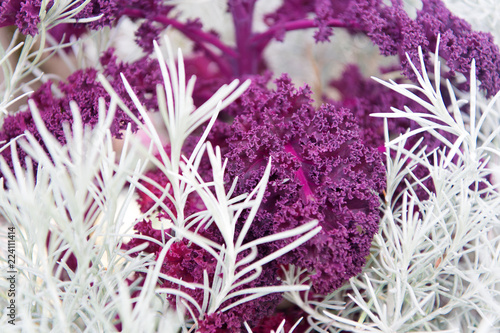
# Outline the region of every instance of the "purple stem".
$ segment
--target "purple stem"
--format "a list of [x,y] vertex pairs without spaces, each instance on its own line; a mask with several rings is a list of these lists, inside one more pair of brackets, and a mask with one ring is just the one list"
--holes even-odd
[[[272,39],[276,34],[279,30],[290,31],[299,30],[303,29],[314,28],[318,26],[315,20],[304,19],[294,21],[275,25],[271,27],[266,31],[262,33],[256,34],[252,37],[251,42],[258,46],[258,48],[262,50]],[[356,30],[361,28],[357,22],[348,22],[338,19],[331,19],[327,21],[327,25],[331,27],[335,27],[348,28]]]
[[202,48],[205,53],[210,59],[215,62],[223,74],[227,77],[233,77],[232,72],[227,63],[223,61],[223,60],[220,56],[216,54],[205,45],[201,43],[197,44]]
[[233,18],[233,23],[235,28],[236,48],[238,52],[235,65],[235,75],[240,76],[246,74],[253,74],[257,73],[258,66],[261,56],[261,52],[255,48],[253,43],[251,43],[252,33],[253,14],[254,10],[255,0],[229,0],[229,9]]
[[180,31],[194,41],[199,42],[201,41],[209,43],[221,50],[224,53],[232,57],[237,57],[238,55],[236,51],[223,43],[215,36],[198,29],[193,29],[188,26],[173,19],[161,16],[157,16],[152,19],[155,21],[161,23],[165,25],[170,25]]
[[[176,20],[165,17],[160,16],[156,16],[151,20],[161,23],[165,25],[170,25],[180,31],[194,41],[210,43],[219,49],[224,53],[232,57],[237,57],[237,53],[235,50],[221,42],[218,38],[213,35],[197,29],[192,29],[187,25],[180,22]],[[146,16],[142,10],[128,8],[122,11],[122,15],[127,16],[133,18],[146,18]]]
[[[319,26],[315,20],[307,19],[303,19],[272,26],[265,32],[256,34],[252,32],[252,25],[255,0],[229,0],[230,5],[229,8],[232,14],[236,37],[236,50],[223,43],[215,36],[199,29],[195,29],[186,24],[180,22],[176,20],[161,16],[155,16],[153,20],[168,26],[171,25],[192,40],[196,42],[219,67],[223,73],[228,74],[231,70],[220,56],[213,53],[204,43],[210,44],[222,51],[223,56],[229,57],[229,60],[233,67],[233,75],[238,76],[257,73],[263,50],[280,30],[289,31],[312,28]],[[327,22],[328,26],[347,28],[354,30],[360,29],[359,23],[353,22],[348,22],[338,19],[332,19]],[[140,10],[130,9],[126,9],[122,14],[134,18],[145,18],[145,14]]]

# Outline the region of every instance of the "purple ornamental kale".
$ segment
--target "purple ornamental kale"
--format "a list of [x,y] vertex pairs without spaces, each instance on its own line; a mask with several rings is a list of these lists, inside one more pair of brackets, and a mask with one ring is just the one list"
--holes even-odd
[[[93,126],[97,123],[99,98],[103,98],[109,106],[110,99],[109,95],[97,80],[97,69],[88,68],[83,70],[79,70],[70,75],[67,80],[57,84],[57,88],[64,94],[60,97],[55,97],[52,91],[52,86],[55,82],[49,81],[44,84],[29,97],[34,101],[47,128],[61,144],[65,144],[65,137],[62,124],[66,122],[71,124],[73,120],[69,105],[70,101],[75,101],[79,107],[83,123]],[[120,73],[124,74],[135,92],[148,110],[157,110],[156,85],[163,83],[157,60],[146,58],[140,59],[133,63],[127,63],[119,62],[111,49],[102,55],[100,61],[103,68],[103,73],[128,107],[138,116],[138,112],[125,89],[121,80]],[[27,110],[5,118],[4,123],[0,131],[0,141],[4,140],[8,142],[28,130],[43,146],[43,141],[36,128],[31,115],[31,111]],[[111,134],[117,138],[121,138],[122,132],[131,120],[122,110],[118,109],[110,127]],[[12,168],[12,163],[10,150],[6,149],[1,154]],[[23,164],[26,154],[22,149],[18,147],[18,153]],[[133,132],[138,128],[131,122]]]
[[[231,126],[232,135],[229,139],[226,156],[229,160],[228,169],[229,178],[239,177],[238,193],[248,192],[257,184],[264,171],[268,158],[272,157],[273,165],[264,201],[249,233],[249,240],[290,229],[314,219],[318,219],[323,229],[321,233],[304,245],[278,260],[279,264],[293,264],[309,269],[315,293],[326,294],[341,286],[346,280],[360,272],[365,262],[374,234],[378,231],[379,211],[379,194],[385,187],[385,173],[380,152],[375,148],[366,146],[362,140],[360,130],[352,114],[346,109],[327,104],[315,110],[309,88],[295,89],[288,77],[284,75],[276,81],[277,91],[270,90],[260,85],[253,85],[242,98],[240,114]],[[286,245],[282,242],[272,246],[281,247]]]
[[[379,205],[378,193],[384,188],[385,182],[381,153],[363,143],[361,132],[352,115],[347,109],[326,105],[317,110],[313,109],[309,88],[295,89],[286,75],[276,81],[277,91],[266,89],[267,79],[256,76],[253,87],[236,103],[229,107],[228,114],[238,114],[232,125],[222,121],[217,122],[209,136],[209,140],[220,146],[228,159],[228,180],[239,177],[238,193],[247,192],[257,184],[261,177],[268,158],[273,157],[273,167],[264,201],[245,240],[249,241],[292,228],[316,218],[320,220],[323,230],[319,235],[291,253],[264,266],[262,273],[250,286],[279,285],[277,278],[281,264],[295,264],[310,270],[314,292],[326,294],[341,286],[346,280],[361,271],[373,237],[378,229]],[[266,326],[261,320],[272,315],[281,299],[280,294],[273,294],[240,305],[224,313],[212,314],[199,322],[199,332],[239,332],[243,321]],[[203,283],[203,268],[212,279],[216,264],[210,254],[195,245],[183,241],[174,244],[169,251],[162,266],[162,273],[190,282]],[[162,232],[152,229],[150,221],[143,221],[136,226],[140,234],[161,240]],[[263,245],[259,247],[258,259],[286,245],[286,240],[272,244]],[[215,226],[197,232],[222,245],[223,239]],[[149,171],[148,176],[164,187],[169,181],[159,170]],[[195,196],[186,206],[185,216],[204,208]],[[147,211],[153,202],[146,194],[140,193],[141,211]],[[198,170],[204,177],[210,174],[210,164],[203,160]],[[204,293],[180,288],[200,303]],[[193,136],[185,147],[187,156],[197,140]],[[145,242],[140,239],[134,239],[124,247],[128,249]],[[145,252],[159,254],[162,249],[153,244]],[[160,283],[165,287],[177,287],[167,280]],[[145,184],[151,190],[159,196],[160,192]],[[238,224],[235,231],[237,235],[242,224]],[[169,301],[175,306],[175,297]]]
[[[386,55],[399,55],[403,75],[415,81],[415,76],[406,57],[406,52],[419,69],[418,46],[422,48],[427,69],[432,71],[433,65],[430,59],[429,52],[435,52],[438,38],[440,34],[439,54],[446,62],[449,68],[442,76],[452,79],[456,73],[461,73],[469,80],[470,65],[474,57],[477,67],[477,77],[481,82],[480,88],[485,91],[487,96],[493,96],[500,88],[500,52],[498,47],[494,42],[491,34],[473,31],[466,21],[453,15],[440,0],[422,0],[423,8],[417,12],[416,20],[411,19],[404,9],[402,1],[398,0],[392,0],[390,6],[385,4],[383,0],[364,0],[360,1],[352,1],[345,13],[341,15],[344,19],[356,21],[363,32],[379,47],[381,54]],[[461,89],[468,89],[467,83]]]
[[[477,66],[477,76],[481,83],[481,87],[490,97],[500,89],[500,52],[490,33],[474,32],[466,21],[453,15],[440,0],[422,0],[422,10],[417,11],[417,19],[411,19],[404,9],[402,0],[392,0],[390,5],[384,0],[348,0],[344,1],[322,0],[307,1],[301,0],[284,1],[282,6],[266,17],[270,27],[269,31],[275,31],[274,38],[282,40],[285,32],[305,24],[308,12],[315,15],[314,26],[318,29],[315,33],[316,41],[326,41],[333,32],[330,27],[346,27],[350,32],[366,34],[379,48],[382,55],[399,55],[402,73],[414,81],[415,76],[406,58],[406,52],[419,68],[417,48],[422,47],[428,69],[433,69],[428,52],[435,52],[438,35],[440,35],[439,55],[445,60],[449,70],[443,75],[448,78],[453,78],[456,73],[461,73],[469,80],[470,64],[475,57]],[[257,39],[270,33],[266,32],[252,38]]]
[[25,35],[30,35],[35,36],[38,32],[38,28],[37,26],[40,21],[39,14],[41,4],[41,0],[4,0],[0,5],[0,27],[15,25],[19,28],[20,32]]

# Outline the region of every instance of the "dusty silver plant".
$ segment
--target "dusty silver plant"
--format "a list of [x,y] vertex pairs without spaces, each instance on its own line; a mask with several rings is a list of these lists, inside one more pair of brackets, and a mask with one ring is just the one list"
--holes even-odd
[[[479,93],[473,61],[470,80],[470,92],[465,95],[446,81],[448,92],[452,99],[452,106],[448,109],[442,99],[439,56],[436,51],[434,73],[420,72],[413,66],[419,85],[389,82],[374,78],[379,82],[425,107],[430,113],[414,113],[409,107],[402,110],[393,108],[393,113],[373,114],[388,119],[402,117],[416,121],[421,127],[395,138],[390,138],[386,130],[387,188],[382,206],[383,215],[380,232],[375,237],[370,257],[363,274],[350,280],[350,285],[345,286],[328,297],[312,301],[298,292],[286,293],[285,297],[305,310],[309,315],[310,328],[322,331],[336,331],[343,329],[358,332],[392,332],[425,331],[454,332],[492,332],[500,329],[500,199],[498,177],[500,154],[499,128],[500,108],[497,102],[500,97],[500,92],[488,101]],[[423,130],[433,133],[443,144],[443,148],[426,153],[421,140],[409,150],[404,148],[408,138]],[[413,176],[412,170],[418,165],[425,167],[435,187],[434,191],[427,189],[421,180]],[[303,272],[292,269],[287,272],[287,283],[297,283]],[[423,187],[429,194],[429,199],[421,200],[414,191],[418,187]],[[436,131],[437,129],[454,134],[455,140],[450,141]],[[420,67],[425,69],[422,52],[420,51]],[[418,97],[413,91],[420,91],[426,98]],[[405,187],[398,195],[396,189],[401,185]]]

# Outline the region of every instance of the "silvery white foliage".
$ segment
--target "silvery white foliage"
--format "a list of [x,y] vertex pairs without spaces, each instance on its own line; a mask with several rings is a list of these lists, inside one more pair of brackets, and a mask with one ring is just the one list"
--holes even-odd
[[[0,331],[43,332],[114,332],[119,318],[124,331],[137,332],[153,332],[159,327],[175,327],[164,324],[167,317],[159,315],[168,312],[169,305],[153,291],[158,275],[155,259],[150,256],[132,256],[120,248],[126,234],[120,234],[123,218],[134,192],[134,186],[126,183],[137,178],[137,172],[144,167],[129,144],[130,130],[124,133],[125,143],[121,156],[117,157],[112,147],[112,140],[109,129],[116,107],[116,101],[112,100],[108,111],[102,99],[99,106],[99,119],[94,128],[84,127],[77,106],[72,104],[73,126],[65,126],[67,145],[61,145],[46,129],[34,103],[30,105],[39,132],[47,148],[48,154],[30,133],[25,134],[26,139],[12,145],[14,171],[0,158],[0,165],[4,177],[0,181],[1,269],[7,271],[6,227],[14,226],[16,241],[16,299],[17,319],[15,327],[8,323],[6,307],[8,301],[6,280],[2,279],[0,305],[3,310],[0,319]],[[126,279],[139,270],[146,273],[144,286],[128,285]],[[22,167],[15,148],[18,143],[31,156],[26,162],[26,170]],[[126,191],[126,198],[123,204],[118,203],[119,193]],[[77,259],[78,267],[71,267],[71,254]],[[31,160],[38,162],[36,174]]]
[[[192,184],[196,192],[202,200],[206,210],[199,213],[206,225],[214,223],[223,237],[224,243],[218,244],[192,231],[174,228],[189,240],[204,249],[216,259],[217,265],[213,280],[209,281],[206,271],[203,289],[205,291],[203,303],[199,309],[201,313],[211,314],[217,311],[227,311],[233,307],[243,303],[271,293],[291,291],[305,291],[309,289],[308,285],[301,284],[278,286],[269,286],[240,289],[235,292],[235,289],[249,283],[259,277],[262,271],[262,266],[306,242],[321,230],[316,220],[290,230],[263,237],[246,243],[245,238],[262,201],[271,169],[270,160],[261,180],[251,193],[237,196],[231,197],[237,178],[228,194],[224,187],[224,171],[228,160],[222,161],[221,153],[218,147],[214,150],[211,145],[207,143],[207,151],[213,173],[213,181],[207,182],[197,173],[196,167],[204,150],[204,146],[199,152],[194,165],[186,159],[187,164],[181,165],[182,173],[182,178],[186,179],[186,183]],[[292,237],[303,235],[282,248],[256,261],[259,245]],[[243,224],[242,228],[236,237],[236,226],[243,210],[250,210]],[[227,306],[222,307],[223,303],[235,297],[248,295]]]
[[[428,331],[453,332],[494,332],[500,330],[500,200],[498,179],[492,177],[499,168],[500,146],[499,142],[500,108],[497,102],[500,93],[488,101],[480,94],[475,74],[475,63],[471,64],[470,93],[459,92],[446,81],[446,87],[453,103],[447,109],[441,93],[440,64],[436,53],[433,76],[413,68],[420,85],[375,80],[424,106],[429,113],[417,113],[406,107],[402,110],[392,108],[393,113],[374,114],[385,119],[400,117],[415,120],[421,127],[391,139],[386,129],[387,185],[380,231],[375,237],[370,257],[363,274],[350,280],[350,285],[344,286],[331,295],[316,302],[298,292],[287,293],[286,298],[303,308],[309,315],[310,328],[321,331],[389,332]],[[426,153],[421,140],[410,149],[405,149],[407,139],[423,130],[431,133],[441,141],[445,147]],[[435,187],[434,191],[427,189],[420,179],[414,177],[412,171],[417,165],[426,168]],[[287,282],[292,283],[303,274],[291,268],[287,273]],[[428,200],[417,197],[416,187],[422,187],[429,195]],[[456,139],[450,141],[442,136],[438,130],[452,133]],[[404,186],[402,192],[395,191],[400,184]],[[420,50],[421,68],[425,68]]]
[[[169,41],[165,38],[168,55],[167,65],[155,40],[154,45],[164,82],[164,88],[160,84],[157,88],[159,111],[163,121],[161,125],[166,128],[168,142],[162,142],[155,125],[123,75],[122,78],[127,91],[143,119],[144,123],[137,119],[122,101],[118,101],[120,106],[146,134],[152,140],[148,151],[144,149],[144,158],[166,175],[169,181],[169,185],[165,188],[147,177],[141,176],[141,180],[154,186],[163,193],[161,197],[157,197],[140,182],[135,185],[157,203],[148,211],[153,212],[160,206],[169,216],[173,224],[180,229],[189,229],[193,223],[198,223],[199,219],[192,220],[184,216],[184,209],[189,195],[193,190],[191,185],[178,177],[182,156],[182,148],[187,137],[197,128],[206,122],[210,121],[204,133],[200,139],[189,160],[191,164],[200,150],[220,110],[227,106],[242,94],[250,84],[250,79],[239,85],[239,80],[235,80],[228,85],[224,85],[207,101],[196,109],[191,98],[196,78],[192,77],[186,82],[182,53],[178,50],[177,67],[174,62],[173,53]],[[119,98],[105,77],[100,74],[99,79],[107,91],[115,98]],[[175,213],[162,202],[167,198],[174,204]],[[153,146],[158,152],[159,158],[152,153]],[[165,146],[168,143],[171,151],[166,153]]]
[[[164,81],[164,87],[158,86],[157,91],[160,113],[168,134],[170,152],[165,151],[165,142],[162,142],[156,128],[125,78],[122,76],[125,87],[144,121],[143,125],[122,102],[118,102],[125,111],[148,136],[151,140],[150,150],[144,150],[145,161],[149,161],[168,177],[169,183],[165,188],[143,174],[132,182],[137,188],[147,194],[156,203],[145,215],[149,216],[159,207],[167,213],[171,220],[166,224],[176,232],[168,242],[180,241],[184,238],[204,249],[215,258],[217,264],[214,277],[210,280],[207,272],[204,272],[204,284],[190,283],[190,287],[204,290],[202,304],[197,303],[191,296],[171,288],[159,288],[155,293],[176,295],[179,303],[192,318],[196,327],[198,320],[218,311],[224,312],[238,305],[271,293],[290,291],[302,291],[310,289],[305,285],[271,286],[238,289],[259,277],[262,271],[262,266],[306,242],[321,230],[316,220],[296,228],[247,242],[245,238],[262,201],[271,169],[270,160],[261,180],[252,192],[232,197],[237,180],[235,179],[229,191],[225,190],[224,173],[228,160],[222,161],[220,149],[204,142],[220,110],[236,99],[249,86],[250,80],[238,87],[238,80],[223,86],[206,102],[198,108],[194,107],[191,96],[195,81],[193,76],[186,84],[182,54],[178,51],[177,66],[175,66],[169,41],[165,39],[169,58],[166,66],[163,55],[155,42],[155,49]],[[196,128],[210,121],[189,158],[182,155],[182,148],[185,140]],[[301,236],[282,248],[260,259],[256,260],[260,244]],[[205,209],[188,216],[184,216],[184,210],[189,196],[195,193],[200,198]],[[215,225],[223,237],[223,244],[219,244],[197,233],[200,228],[206,228],[210,225]],[[205,153],[209,156],[213,179],[209,181],[202,178],[197,169]],[[151,184],[161,190],[163,194],[159,198],[144,186],[143,181]],[[99,79],[113,98],[118,97],[113,89],[102,75]],[[249,212],[238,235],[236,225],[245,209]],[[169,248],[165,246],[157,260],[159,268]],[[175,208],[173,212],[164,202],[167,198]],[[229,305],[223,306],[224,302],[238,298]],[[158,151],[158,155],[152,153],[153,144]],[[170,278],[170,281],[182,285],[186,284]],[[188,324],[182,323],[183,330],[188,330]],[[161,278],[169,278],[163,274]]]
[[[43,63],[48,61],[54,53],[64,46],[69,46],[73,43],[68,43],[60,45],[50,41],[52,37],[46,32],[60,23],[72,23],[76,22],[74,18],[82,9],[90,3],[90,0],[81,1],[79,0],[60,0],[52,1],[52,6],[48,8],[51,0],[42,0],[40,4],[40,22],[38,25],[38,33],[34,36],[29,35],[24,37],[24,41],[17,43],[21,35],[17,28],[14,34],[9,45],[5,48],[0,44],[0,66],[2,70],[0,84],[0,124],[2,124],[2,120],[5,115],[15,110],[10,110],[13,104],[26,97],[33,92],[29,86],[39,80],[43,74],[39,68]],[[99,19],[99,17],[91,17],[83,19],[78,19],[80,23],[90,22]],[[11,60],[16,56],[15,65],[11,65]],[[31,75],[35,75],[35,78],[25,82]],[[51,46],[47,47],[48,40]]]

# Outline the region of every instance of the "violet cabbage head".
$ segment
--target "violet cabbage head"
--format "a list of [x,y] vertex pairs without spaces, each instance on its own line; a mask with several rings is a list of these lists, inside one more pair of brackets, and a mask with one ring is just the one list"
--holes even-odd
[[374,234],[378,231],[379,211],[379,195],[385,187],[385,172],[382,161],[382,155],[376,148],[368,146],[362,141],[360,129],[350,110],[327,104],[314,108],[308,87],[296,89],[288,76],[284,75],[275,81],[277,90],[270,90],[261,85],[253,85],[242,97],[240,113],[231,125],[226,156],[232,163],[228,166],[228,174],[231,178],[238,177],[237,193],[244,193],[254,186],[263,173],[266,161],[270,156],[274,162],[265,198],[251,234],[256,238],[286,230],[313,219],[318,219],[322,228],[320,234],[306,244],[278,260],[280,264],[294,264],[309,270],[314,291],[321,294],[326,294],[339,287],[348,279],[360,272],[365,262]]

